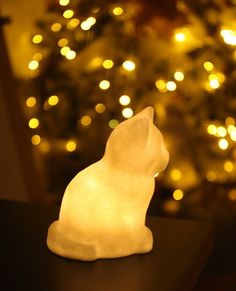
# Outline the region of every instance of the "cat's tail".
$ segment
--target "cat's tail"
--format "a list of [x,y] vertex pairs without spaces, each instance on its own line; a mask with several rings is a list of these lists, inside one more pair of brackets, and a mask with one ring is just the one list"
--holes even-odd
[[99,257],[98,256],[95,246],[91,244],[85,244],[78,241],[74,241],[68,238],[61,232],[60,233],[59,222],[58,220],[51,224],[48,230],[47,241],[47,245],[50,250],[54,253],[63,257],[67,257],[68,258],[81,260],[86,261],[90,261],[95,260]]

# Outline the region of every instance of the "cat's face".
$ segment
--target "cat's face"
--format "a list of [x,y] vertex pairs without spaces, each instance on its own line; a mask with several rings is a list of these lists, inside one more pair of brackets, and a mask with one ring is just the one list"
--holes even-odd
[[169,159],[169,154],[165,146],[162,134],[153,123],[153,107],[148,107],[133,117],[123,122],[113,130],[108,140],[104,157],[112,165],[122,170],[131,172],[137,174],[152,176],[164,170],[168,163]]

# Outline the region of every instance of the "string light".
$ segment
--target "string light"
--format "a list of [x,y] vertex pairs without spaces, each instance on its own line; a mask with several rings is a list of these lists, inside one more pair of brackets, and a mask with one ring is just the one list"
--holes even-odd
[[108,59],[103,62],[103,67],[106,69],[111,69],[112,68],[114,63],[113,62],[112,60]]
[[61,26],[62,27],[60,23],[54,23],[53,25],[52,23],[51,29],[53,32],[57,32],[61,30]]
[[28,67],[30,70],[36,70],[39,66],[39,62],[37,60],[33,60],[29,62]]
[[80,121],[83,126],[89,126],[91,123],[91,117],[88,115],[86,115],[82,117]]
[[115,7],[112,11],[114,15],[118,16],[123,14],[123,9],[120,7]]
[[62,6],[67,6],[69,4],[70,0],[59,0],[59,4]]
[[32,108],[30,107],[34,107],[36,104],[36,98],[31,96],[32,97],[28,97],[26,101],[26,106]]
[[131,100],[129,96],[127,95],[122,95],[121,97],[120,95],[119,102],[120,104],[124,106],[128,105],[129,103],[130,105]]
[[180,71],[176,71],[174,74],[174,76],[175,80],[179,81],[183,81],[184,79],[184,73]]
[[107,90],[110,86],[110,82],[107,80],[102,80],[99,84],[100,89],[105,90]]
[[232,132],[231,130],[230,137],[232,141],[236,141],[236,130],[233,130]]
[[222,28],[220,32],[220,34],[222,37],[225,43],[229,45],[235,46],[236,44],[236,32],[230,29],[226,28]]
[[68,60],[73,60],[76,56],[76,52],[73,50],[71,50],[67,52],[65,56]]
[[166,87],[168,91],[175,91],[177,87],[175,82],[171,81],[169,81],[166,83]]
[[31,129],[35,129],[36,128],[39,126],[39,120],[36,118],[31,118],[28,123],[28,124]]
[[58,46],[60,47],[64,47],[67,46],[68,42],[69,41],[65,38],[61,38],[58,42]]
[[235,125],[235,121],[234,118],[230,117],[227,117],[225,121],[225,123],[227,126],[234,125]]
[[59,100],[58,96],[54,95],[53,95],[49,97],[48,102],[49,105],[54,106],[58,104]]
[[155,83],[155,84],[157,88],[160,92],[166,92],[167,91],[166,86],[166,82],[164,80],[160,79],[158,79]]
[[229,173],[233,171],[234,170],[234,166],[232,162],[228,160],[226,162],[225,160],[224,167],[225,171]]
[[184,195],[183,196],[183,191],[182,191],[179,189],[178,189],[174,191],[173,194],[173,198],[176,200],[181,200],[182,199]]
[[92,59],[91,64],[92,66],[96,68],[96,67],[100,67],[102,64],[103,63],[102,58],[98,57],[96,57]]
[[32,42],[36,44],[38,44],[42,42],[43,38],[43,36],[39,34],[36,35],[32,38]]
[[178,42],[184,42],[186,39],[186,35],[182,32],[177,32],[176,34],[175,32],[174,39]]
[[71,140],[67,142],[66,145],[66,149],[68,152],[72,152],[76,150],[77,146],[76,142],[72,140]]
[[225,137],[227,133],[226,127],[225,129],[223,126],[219,126],[217,129],[217,135],[220,137]]
[[209,78],[209,86],[213,89],[215,89],[219,88],[220,84],[218,78],[216,74],[210,74],[208,78]]
[[122,113],[123,117],[127,118],[127,119],[132,117],[133,115],[133,110],[130,108],[124,108],[122,111]]
[[236,127],[233,125],[229,125],[227,129],[228,133],[231,134],[232,132],[236,131]]
[[216,135],[217,133],[217,128],[214,124],[210,124],[209,126],[208,124],[207,131],[210,135]]
[[82,22],[80,26],[82,30],[88,31],[86,30],[88,30],[96,23],[96,19],[94,17],[90,17],[88,18],[84,21]]
[[209,72],[213,70],[214,68],[213,62],[212,64],[210,61],[206,61],[206,63],[205,61],[203,65],[205,70]]
[[31,139],[32,144],[36,146],[37,145],[39,145],[41,141],[41,137],[40,136],[36,134],[37,135],[33,135]]
[[123,62],[122,67],[127,71],[133,71],[134,70],[136,66],[134,62],[130,60],[127,60]]
[[221,150],[226,150],[228,147],[228,141],[225,139],[223,138],[218,141],[218,145]]
[[67,56],[65,55],[70,51],[70,47],[66,46],[65,46],[63,47],[62,47],[60,51],[63,56]]
[[177,181],[181,179],[182,175],[181,171],[178,169],[175,168],[171,170],[170,174],[171,178],[175,181]]
[[69,29],[73,29],[77,27],[78,26],[80,22],[79,19],[75,18],[71,19],[68,23],[67,26]]
[[114,129],[119,123],[119,121],[115,119],[111,119],[113,120],[110,120],[108,124],[110,128]]
[[97,113],[103,113],[105,110],[105,105],[102,103],[98,103],[97,105],[96,103],[95,110]]
[[70,9],[69,9],[65,11],[64,10],[63,17],[67,19],[68,19],[72,17],[73,17],[74,13],[74,11]]

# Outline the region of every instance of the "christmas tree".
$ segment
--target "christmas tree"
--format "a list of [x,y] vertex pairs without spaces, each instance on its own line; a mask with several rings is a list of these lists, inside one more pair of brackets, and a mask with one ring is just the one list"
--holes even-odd
[[103,153],[106,140],[113,128],[148,105],[155,107],[157,125],[163,133],[171,158],[168,169],[158,177],[157,193],[161,187],[158,205],[162,212],[175,215],[191,211],[193,216],[200,217],[214,216],[221,204],[225,206],[225,211],[235,212],[236,190],[236,128],[235,124],[236,102],[236,89],[235,85],[236,71],[236,27],[234,21],[236,14],[236,1],[157,1],[126,1],[117,3],[113,1],[78,1],[61,0],[52,5],[43,19],[37,23],[36,33],[32,38],[32,43],[38,49],[27,66],[33,76],[22,85],[25,112],[32,130],[32,142],[46,172],[49,193],[56,193],[60,199],[67,183],[78,171],[99,159]]

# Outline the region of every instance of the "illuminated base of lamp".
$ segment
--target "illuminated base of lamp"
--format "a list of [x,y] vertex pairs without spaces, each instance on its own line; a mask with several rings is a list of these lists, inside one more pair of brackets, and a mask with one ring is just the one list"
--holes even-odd
[[204,266],[211,253],[212,247],[212,228],[210,224],[201,222],[153,217],[147,217],[147,224],[152,231],[154,239],[154,246],[152,251],[146,254],[114,259],[102,259],[90,262],[66,259],[55,255],[48,250],[45,242],[48,226],[58,217],[59,207],[47,206],[25,203],[0,201],[1,257],[0,271],[1,275],[1,290],[22,290],[26,291],[37,290],[64,291],[87,290],[110,291],[138,291],[142,290],[155,291],[188,291],[192,289]]

